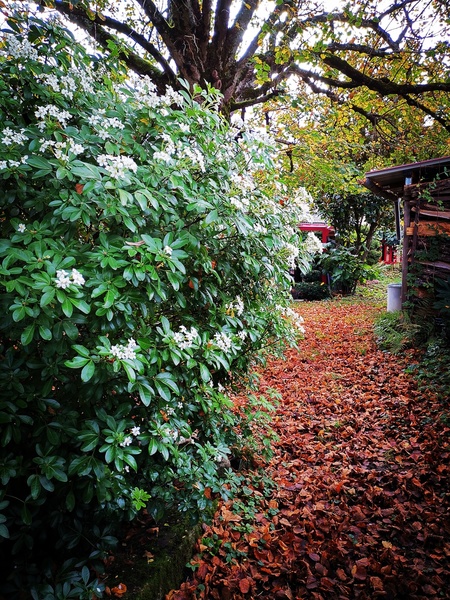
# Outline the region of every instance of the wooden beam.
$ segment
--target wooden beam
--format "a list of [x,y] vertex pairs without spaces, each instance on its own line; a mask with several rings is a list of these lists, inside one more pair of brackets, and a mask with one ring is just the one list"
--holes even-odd
[[368,189],[376,195],[380,196],[388,200],[395,202],[397,202],[398,198],[395,194],[385,189],[374,182],[369,178],[366,177],[365,179],[358,182],[359,183]]
[[[436,209],[424,209],[420,208],[419,213],[420,215],[429,216],[435,217],[441,219],[450,219],[450,210],[448,211]],[[418,210],[417,209],[416,207],[412,207],[413,212],[414,211]]]
[[432,261],[434,262],[428,261],[418,261],[420,264],[430,266],[441,270],[450,271],[450,263],[449,263],[442,261]]
[[417,224],[411,226],[407,226],[405,230],[407,236],[412,236],[415,234],[420,237],[428,236],[445,235],[450,235],[450,223],[442,223],[430,221],[422,221]]
[[405,193],[405,196],[403,197],[404,219],[404,229],[402,253],[402,299],[401,297],[402,306],[406,302],[408,290],[408,279],[409,247],[409,239],[406,233],[407,230],[410,225],[411,213],[410,207],[410,203],[409,199],[410,197],[409,193]]

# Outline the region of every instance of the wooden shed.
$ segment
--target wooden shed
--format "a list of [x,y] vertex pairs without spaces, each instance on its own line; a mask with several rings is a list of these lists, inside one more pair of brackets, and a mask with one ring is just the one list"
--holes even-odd
[[397,238],[402,239],[402,304],[413,295],[427,294],[433,288],[437,278],[445,280],[450,276],[450,156],[439,158],[372,171],[365,174],[363,185],[376,194],[393,201],[396,217]]

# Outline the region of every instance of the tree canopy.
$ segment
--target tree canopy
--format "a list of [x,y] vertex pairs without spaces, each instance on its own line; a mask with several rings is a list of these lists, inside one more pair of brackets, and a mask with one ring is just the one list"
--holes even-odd
[[375,96],[401,100],[419,109],[450,131],[450,122],[446,108],[450,86],[447,75],[450,46],[444,41],[448,20],[446,0],[400,0],[386,4],[371,0],[362,3],[352,0],[333,10],[326,10],[323,3],[315,0],[263,2],[259,0],[203,0],[170,0],[161,4],[150,0],[95,0],[34,0],[42,6],[55,9],[90,35],[104,48],[119,54],[135,72],[148,75],[162,92],[169,85],[177,87],[177,76],[203,87],[211,85],[223,93],[223,109],[228,112],[266,101],[285,92],[287,80],[294,76],[314,92],[327,95],[337,102],[343,102],[373,122],[382,119],[384,111],[378,112],[359,106],[352,92],[363,87]]

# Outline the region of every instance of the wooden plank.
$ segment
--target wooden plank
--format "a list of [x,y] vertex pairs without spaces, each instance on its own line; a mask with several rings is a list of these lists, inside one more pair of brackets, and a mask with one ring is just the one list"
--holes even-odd
[[[442,234],[450,235],[450,223],[443,223],[426,221],[418,222],[417,230],[417,234],[419,237],[426,236],[434,236]],[[417,226],[413,225],[406,228],[406,236],[413,236]]]
[[435,267],[435,268],[443,270],[450,271],[450,263],[445,262],[441,261],[436,261],[432,262],[428,261],[418,261],[420,264]]
[[[429,210],[420,208],[419,210],[419,214],[421,215],[430,216],[442,219],[450,219],[450,210],[448,211],[441,210],[437,209],[433,210]],[[412,207],[412,210],[415,211],[417,210],[416,207]]]

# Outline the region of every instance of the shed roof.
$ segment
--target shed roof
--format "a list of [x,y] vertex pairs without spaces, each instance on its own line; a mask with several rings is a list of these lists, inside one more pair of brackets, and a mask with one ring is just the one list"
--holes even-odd
[[363,184],[375,193],[380,192],[384,192],[397,198],[403,195],[403,189],[406,177],[412,177],[412,183],[417,183],[420,181],[431,181],[438,175],[447,172],[447,177],[450,177],[450,156],[437,158],[371,171],[366,173]]

